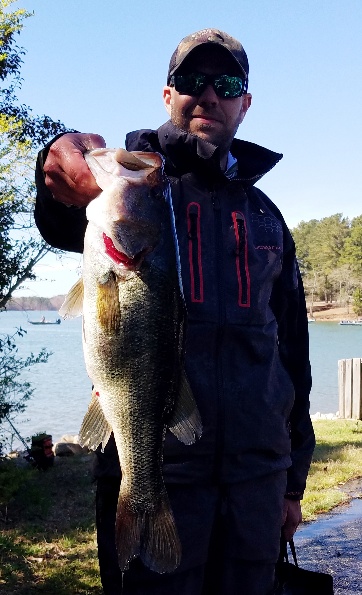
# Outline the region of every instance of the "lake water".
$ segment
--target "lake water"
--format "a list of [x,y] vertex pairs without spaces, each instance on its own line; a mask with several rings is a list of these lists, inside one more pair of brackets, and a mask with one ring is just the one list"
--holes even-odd
[[[85,370],[82,348],[81,331],[81,318],[62,321],[60,325],[32,326],[28,320],[40,320],[43,315],[49,320],[54,321],[58,318],[57,312],[22,312],[10,311],[0,313],[0,333],[10,334],[19,326],[27,331],[26,335],[17,341],[19,348],[19,354],[25,357],[31,352],[37,354],[43,346],[53,353],[47,363],[33,366],[26,374],[26,379],[30,381],[34,390],[33,396],[28,402],[25,412],[16,418],[15,425],[22,437],[26,438],[37,432],[44,431],[52,435],[54,443],[64,434],[77,434],[90,399],[91,383]],[[336,413],[338,409],[338,359],[357,357],[362,357],[362,326],[342,326],[335,322],[317,322],[309,325],[313,386],[311,396],[311,413]],[[18,441],[14,440],[14,447],[18,447]]]

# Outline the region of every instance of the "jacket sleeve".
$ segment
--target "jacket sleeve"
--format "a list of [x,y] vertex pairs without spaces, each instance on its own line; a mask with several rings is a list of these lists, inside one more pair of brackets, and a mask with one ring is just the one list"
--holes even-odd
[[288,469],[288,477],[285,497],[292,499],[302,499],[315,445],[315,437],[309,411],[310,407],[309,397],[312,384],[311,370],[309,358],[309,340],[307,312],[303,284],[297,261],[294,241],[286,224],[280,212],[273,202],[259,189],[253,187],[259,197],[274,214],[277,219],[281,222],[283,230],[283,254],[282,271],[274,285],[271,296],[270,305],[278,324],[278,335],[279,351],[282,363],[289,374],[294,386],[295,398],[289,421],[292,466]]
[[85,208],[69,207],[55,200],[45,183],[45,178],[43,168],[50,146],[62,135],[58,135],[39,152],[36,165],[35,179],[37,191],[34,215],[36,224],[44,240],[53,247],[64,250],[82,253],[84,236],[87,224]]
[[288,477],[286,497],[293,499],[298,499],[302,498],[315,444],[315,437],[309,411],[310,405],[309,396],[312,384],[309,356],[309,341],[307,313],[303,285],[297,262],[294,242],[288,229],[282,218],[278,217],[282,219],[284,232],[284,244],[282,272],[273,289],[271,300],[271,306],[278,322],[278,332],[279,348],[281,359],[293,382],[295,391],[295,399],[290,418],[290,429],[292,465],[288,470]]

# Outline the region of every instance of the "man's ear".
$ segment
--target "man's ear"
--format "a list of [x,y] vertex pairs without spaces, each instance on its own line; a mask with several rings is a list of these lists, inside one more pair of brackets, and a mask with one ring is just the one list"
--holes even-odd
[[166,85],[163,89],[163,97],[164,105],[170,117],[171,115],[171,87],[167,86]]
[[242,96],[242,100],[240,112],[239,117],[239,124],[242,122],[247,112],[251,105],[252,99],[252,95],[249,93],[247,93]]
[[243,97],[245,104],[246,111],[250,108],[252,101],[252,95],[250,93],[246,93]]

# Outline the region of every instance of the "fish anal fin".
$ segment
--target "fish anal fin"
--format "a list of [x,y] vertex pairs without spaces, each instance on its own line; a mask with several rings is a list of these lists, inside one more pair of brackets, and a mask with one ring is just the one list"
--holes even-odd
[[84,293],[83,280],[81,277],[71,288],[65,298],[64,302],[59,310],[59,314],[65,319],[77,317],[82,315],[83,311],[83,303]]
[[105,417],[101,406],[98,394],[93,388],[91,401],[82,423],[79,433],[79,444],[84,447],[85,446],[94,451],[101,443],[103,451],[111,435],[112,429]]
[[120,312],[119,295],[119,288],[114,274],[111,274],[105,283],[98,283],[97,290],[97,316],[99,323],[104,330],[111,333],[116,333],[120,327],[120,320],[121,316]]
[[166,491],[162,493],[156,505],[151,511],[137,512],[131,510],[122,499],[122,487],[121,487],[116,520],[116,541],[120,570],[126,570],[131,560],[139,556],[144,564],[153,571],[159,573],[171,572],[175,570],[181,561],[181,545]]
[[171,432],[182,442],[187,445],[193,444],[196,440],[201,437],[202,431],[202,425],[201,418],[188,381],[188,380],[184,371],[181,377],[178,399],[176,401],[174,411],[168,425]]

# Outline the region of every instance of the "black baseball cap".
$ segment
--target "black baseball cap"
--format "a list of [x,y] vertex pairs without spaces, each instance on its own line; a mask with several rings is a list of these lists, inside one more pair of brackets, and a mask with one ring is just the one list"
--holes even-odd
[[231,56],[237,65],[243,77],[247,82],[249,71],[249,65],[246,53],[240,42],[226,33],[216,29],[204,29],[189,35],[181,40],[171,57],[168,71],[167,82],[169,83],[171,76],[176,72],[187,57],[198,47],[205,44],[217,45],[226,50]]

